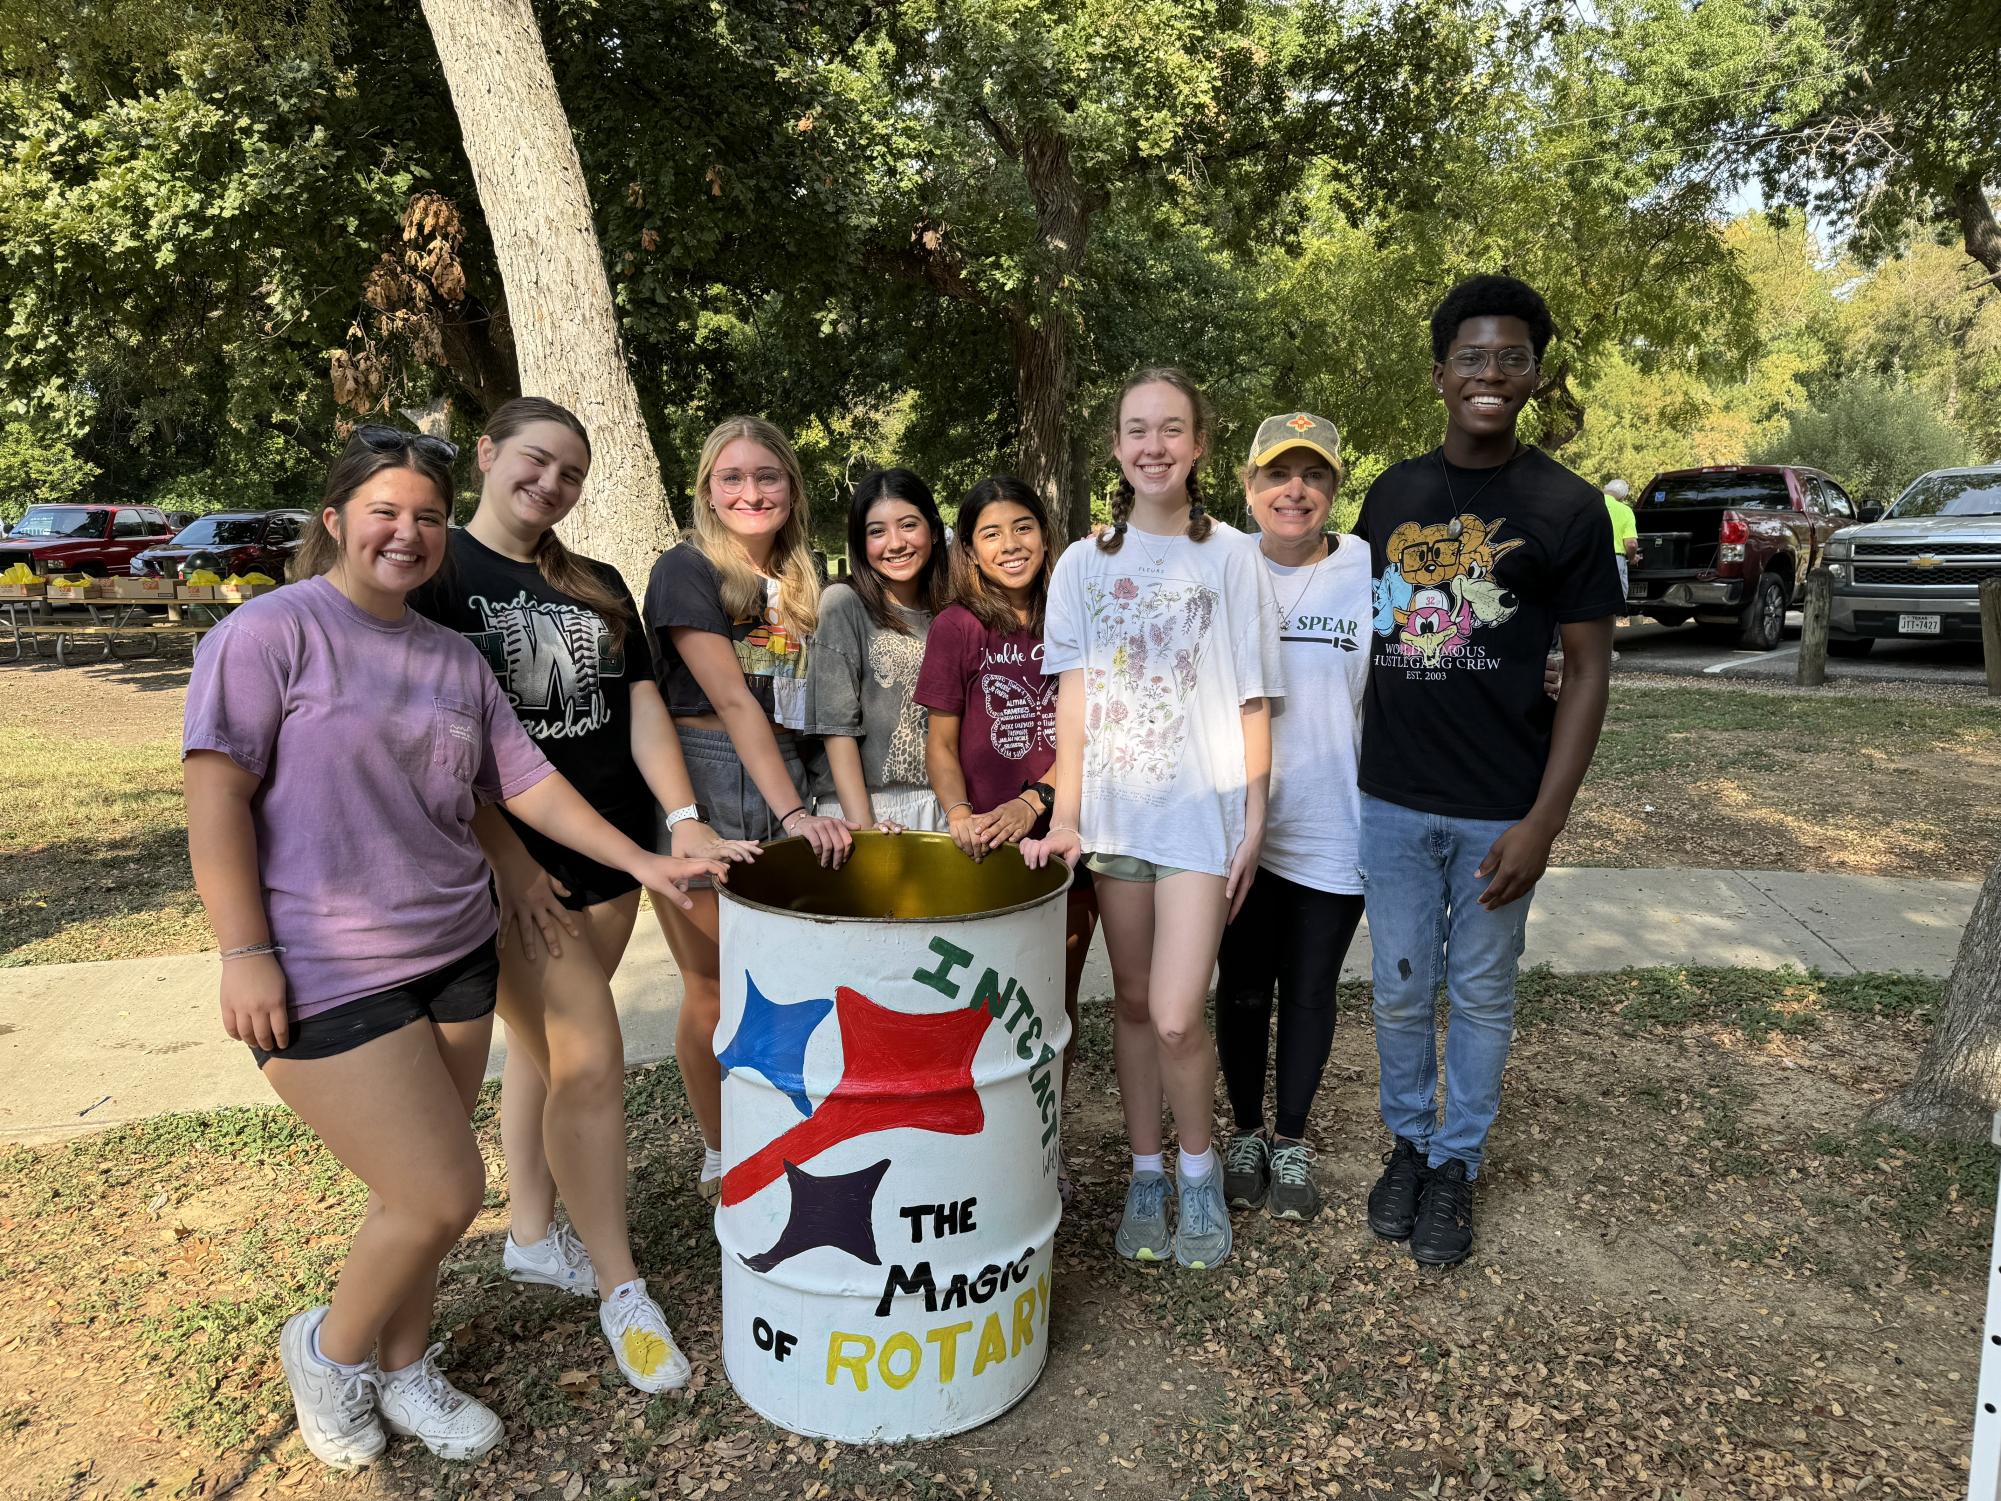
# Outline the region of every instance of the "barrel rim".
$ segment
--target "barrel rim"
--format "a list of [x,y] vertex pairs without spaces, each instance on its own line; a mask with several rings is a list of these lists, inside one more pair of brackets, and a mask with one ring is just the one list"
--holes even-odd
[[[1075,869],[1066,865],[1063,883],[1047,894],[1004,907],[985,909],[975,912],[937,916],[892,916],[812,913],[777,906],[738,894],[725,881],[715,886],[720,901],[726,900],[747,910],[815,923],[912,924],[936,925],[975,922],[1032,910],[1067,895],[1075,883]],[[854,839],[886,839],[954,842],[948,833],[909,830],[893,835],[865,830],[855,832]],[[785,844],[804,844],[803,836],[788,836],[782,839],[763,842],[766,849]],[[1019,852],[1009,845],[1008,850],[1019,858]]]

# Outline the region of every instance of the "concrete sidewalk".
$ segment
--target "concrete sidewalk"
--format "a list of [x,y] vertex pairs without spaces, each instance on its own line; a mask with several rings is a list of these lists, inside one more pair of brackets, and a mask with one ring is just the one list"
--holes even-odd
[[[1948,973],[1978,886],[1962,882],[1808,873],[1570,868],[1550,871],[1533,898],[1525,962],[1571,973],[1676,964],[1771,967],[1789,964],[1833,972],[1878,970]],[[167,1111],[273,1101],[246,1049],[223,1036],[217,1016],[218,958],[212,954],[0,970],[0,1140],[37,1141],[77,1134]],[[630,1063],[671,1057],[681,982],[655,922],[643,913],[614,986]],[[1101,940],[1085,976],[1085,996],[1110,994]],[[1370,952],[1365,928],[1349,954],[1345,974],[1366,979]],[[497,1033],[491,1072],[504,1061],[504,1034]]]

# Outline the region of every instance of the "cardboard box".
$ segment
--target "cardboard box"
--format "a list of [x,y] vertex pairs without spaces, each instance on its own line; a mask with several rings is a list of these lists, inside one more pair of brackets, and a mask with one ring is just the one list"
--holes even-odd
[[274,584],[226,584],[216,587],[213,592],[216,599],[221,602],[242,603],[253,598],[270,593],[282,586]]
[[107,579],[105,598],[116,600],[172,603],[176,597],[176,581],[169,577],[157,576],[125,576]]
[[217,586],[191,586],[184,583],[177,583],[174,598],[184,602],[194,601],[211,602],[217,599],[218,591]]
[[52,579],[47,583],[47,599],[52,604],[78,604],[106,599],[104,580],[84,577],[72,580]]
[[0,600],[43,600],[46,595],[46,584],[40,581],[28,584],[0,583]]

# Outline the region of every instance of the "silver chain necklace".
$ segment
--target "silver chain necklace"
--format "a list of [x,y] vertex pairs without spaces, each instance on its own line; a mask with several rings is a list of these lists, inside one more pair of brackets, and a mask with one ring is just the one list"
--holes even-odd
[[[1305,578],[1290,605],[1280,607],[1281,631],[1293,630],[1293,615],[1311,587],[1319,566],[1333,556],[1337,543],[1331,535],[1325,539],[1326,550],[1320,558],[1304,568]],[[1274,561],[1267,558],[1267,565]]]
[[[1167,554],[1175,538],[1171,536],[1165,539],[1162,551],[1158,554],[1153,554],[1150,546],[1143,546],[1142,550],[1147,556],[1147,563],[1150,571],[1158,573],[1163,571]],[[1135,539],[1147,535],[1128,522],[1127,535]]]
[[[1525,451],[1525,447],[1517,438],[1515,447],[1506,460],[1492,471],[1463,505],[1469,507],[1476,501],[1481,493]],[[1448,467],[1441,447],[1437,452],[1441,472],[1455,516],[1461,513],[1461,505],[1454,496]]]

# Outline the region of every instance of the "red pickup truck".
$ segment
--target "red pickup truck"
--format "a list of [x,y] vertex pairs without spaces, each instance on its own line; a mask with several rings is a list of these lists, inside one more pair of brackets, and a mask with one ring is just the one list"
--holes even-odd
[[163,511],[147,506],[59,504],[30,507],[0,543],[0,572],[20,561],[36,573],[48,576],[81,574],[102,577],[127,574],[132,558],[145,549],[169,541],[173,533]]
[[1729,465],[1670,471],[1658,475],[1633,497],[1640,557],[1629,569],[1628,610],[1672,626],[1691,620],[1732,629],[1744,647],[1769,651],[1783,640],[1786,612],[1802,597],[1806,574],[1822,562],[1826,543],[1836,530],[1880,516],[1880,507],[1858,505],[1838,483],[1821,471],[1795,466]]

